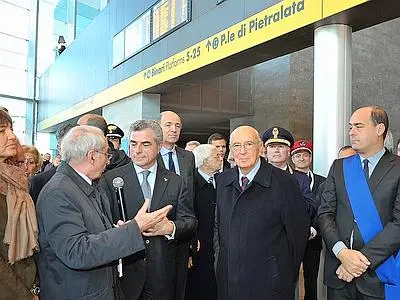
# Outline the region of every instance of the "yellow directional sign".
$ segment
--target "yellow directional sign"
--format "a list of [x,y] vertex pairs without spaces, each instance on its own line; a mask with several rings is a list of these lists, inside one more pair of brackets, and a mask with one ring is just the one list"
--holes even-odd
[[323,0],[323,18],[324,18],[349,9],[356,6],[369,1],[370,0]]
[[62,112],[39,123],[39,129],[45,129],[57,124],[62,121],[78,116],[86,112],[114,102],[195,70],[280,36],[318,21],[322,18],[322,0],[284,0],[224,30],[154,65],[107,89],[81,102]]
[[218,61],[245,50],[266,42],[335,14],[352,8],[369,0],[284,0],[268,8],[187,48],[120,82],[110,87],[39,123],[39,130],[49,128],[59,123],[98,108],[102,107],[183,75]]

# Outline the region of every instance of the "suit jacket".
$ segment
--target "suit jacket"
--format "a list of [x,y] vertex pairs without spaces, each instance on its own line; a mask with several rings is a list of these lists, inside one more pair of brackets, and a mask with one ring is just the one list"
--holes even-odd
[[[176,146],[176,152],[179,166],[180,174],[187,188],[188,192],[188,197],[191,207],[193,207],[194,191],[194,183],[195,165],[194,156],[192,152],[188,151]],[[176,294],[176,300],[183,300],[185,296],[186,285],[187,277],[187,268],[189,256],[189,249],[190,247],[189,242],[185,241],[178,244],[177,255],[177,266],[178,270],[177,277]],[[159,165],[165,167],[164,162],[160,154],[159,153],[157,160]]]
[[242,192],[239,182],[238,168],[235,167],[222,173],[218,178],[217,193],[216,231],[216,249],[218,258],[216,271],[219,300],[240,300],[244,299],[263,300],[267,298],[271,300],[277,300],[288,299],[293,296],[299,268],[309,235],[310,220],[305,203],[302,199],[297,181],[286,172],[274,167],[261,158],[261,166],[250,185]]
[[354,228],[354,236],[353,249],[361,251],[367,257],[371,264],[365,273],[354,280],[358,290],[363,294],[374,297],[384,297],[384,288],[374,271],[385,259],[399,250],[400,232],[400,158],[386,150],[370,177],[369,182],[369,187],[384,228],[376,237],[366,244],[364,242],[354,218],[345,187],[343,172],[343,159],[335,160],[331,168],[327,179],[324,184],[324,188],[321,195],[321,204],[318,213],[318,223],[323,237],[329,251],[326,252],[324,281],[331,288],[340,289],[345,286],[345,282],[338,279],[335,272],[341,262],[333,255],[332,248],[339,241],[343,241],[350,249],[350,236]]
[[223,159],[223,171],[227,170],[231,168],[231,164],[225,159]]
[[[217,295],[216,292],[216,282],[214,268],[214,251],[213,246],[214,226],[216,199],[216,191],[212,184],[208,183],[196,170],[195,179],[195,188],[194,209],[196,217],[198,221],[198,227],[194,241],[192,245],[194,267],[189,270],[187,291],[185,299],[195,300],[200,299],[215,300]],[[197,241],[200,240],[200,249],[197,253]]]
[[298,182],[299,184],[301,194],[307,206],[307,209],[309,213],[310,219],[312,220],[316,217],[317,207],[318,209],[318,204],[316,199],[310,188],[308,176],[305,173],[294,170],[291,172],[289,167],[288,172],[294,176]]
[[[176,275],[178,271],[176,264],[176,258],[177,246],[179,241],[188,241],[191,237],[196,226],[196,220],[187,195],[187,190],[181,177],[167,170],[158,165],[153,194],[150,207],[151,212],[170,204],[173,206],[167,217],[176,224],[175,240],[169,241],[164,236],[150,237],[144,237],[146,249],[146,259],[137,256],[132,256],[124,259],[124,275],[122,281],[122,288],[124,293],[125,299],[137,299],[142,291],[147,276],[151,279],[152,291],[154,299],[164,300],[171,300],[175,299],[175,295]],[[116,196],[114,190],[112,183],[113,179],[117,177],[122,177],[124,181],[124,191],[127,216],[130,219],[134,217],[144,203],[144,199],[136,172],[132,163],[111,170],[104,174],[100,181],[100,183],[106,190],[111,202],[112,213],[114,221],[121,219]]]
[[[193,203],[194,189],[194,181],[195,167],[194,156],[192,152],[188,151],[176,146],[176,152],[179,166],[180,174],[183,180],[187,187],[188,195],[189,200]],[[167,169],[162,158],[160,154],[158,154],[157,161],[158,165],[163,167]]]
[[37,205],[40,251],[37,255],[37,262],[40,278],[40,298],[45,300],[98,299],[114,299],[115,268],[113,262],[120,258],[144,249],[143,241],[137,223],[133,221],[120,228],[112,228],[110,207],[105,192],[90,185],[67,164],[62,162],[56,173],[46,185],[40,194]]
[[32,176],[29,181],[29,193],[31,197],[35,204],[36,204],[39,194],[43,188],[46,183],[53,177],[56,172],[56,167],[52,168],[48,171]]
[[[316,202],[316,213],[320,205],[320,198],[318,194],[319,192],[319,188],[324,181],[325,183],[326,177],[313,173],[314,177],[314,183],[312,188],[312,192],[315,198]],[[319,233],[317,222],[317,214],[314,219],[313,217],[312,224],[318,231]]]

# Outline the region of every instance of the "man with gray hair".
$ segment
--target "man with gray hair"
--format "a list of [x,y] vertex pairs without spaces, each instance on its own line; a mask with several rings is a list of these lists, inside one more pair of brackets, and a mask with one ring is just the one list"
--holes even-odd
[[214,174],[220,169],[223,159],[216,146],[209,144],[205,144],[197,146],[193,151],[197,171],[195,174],[195,188],[194,207],[195,215],[198,220],[199,224],[194,241],[191,246],[192,258],[192,267],[189,271],[188,276],[186,299],[194,300],[199,299],[216,300],[217,295],[214,268],[214,251],[213,247],[214,225],[214,214],[216,202],[216,186]]
[[156,227],[142,233],[146,248],[146,253],[141,257],[134,255],[124,259],[124,276],[121,282],[125,300],[138,299],[177,300],[175,289],[177,283],[177,274],[182,271],[177,263],[177,245],[182,242],[186,242],[191,238],[196,226],[196,220],[189,200],[186,186],[182,178],[176,174],[165,169],[156,162],[163,138],[162,130],[158,122],[150,120],[139,120],[132,124],[129,131],[129,151],[132,163],[106,172],[99,182],[106,190],[111,202],[112,213],[114,220],[121,219],[117,198],[114,191],[113,182],[116,177],[123,178],[126,207],[126,215],[131,218],[139,211],[142,204],[147,198],[151,203],[148,211],[153,211],[165,205],[173,205],[171,211]]
[[185,150],[192,152],[196,147],[200,145],[200,142],[196,141],[197,140],[194,140],[187,142],[185,148]]
[[113,226],[109,202],[105,193],[95,182],[101,175],[110,158],[107,140],[98,128],[83,125],[71,129],[63,139],[61,144],[63,161],[52,178],[39,195],[37,210],[39,233],[40,252],[37,256],[37,262],[41,283],[40,299],[80,299],[95,300],[102,299],[107,300],[116,298],[117,293],[115,289],[115,268],[114,261],[145,249],[140,233],[158,228],[172,207],[168,205],[161,209],[150,213],[146,212],[149,204],[147,200],[131,220],[126,222],[119,221]]

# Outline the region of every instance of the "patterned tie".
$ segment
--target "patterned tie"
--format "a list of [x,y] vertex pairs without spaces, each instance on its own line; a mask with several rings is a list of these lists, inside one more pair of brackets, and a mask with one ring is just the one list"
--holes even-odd
[[169,170],[172,172],[176,173],[175,167],[172,155],[173,155],[173,152],[171,151],[167,154],[169,154]]
[[245,176],[242,176],[241,179],[241,183],[242,183],[241,187],[242,191],[244,191],[249,183],[249,179]]
[[141,172],[143,175],[143,181],[141,185],[141,190],[142,188],[143,195],[145,199],[151,199],[151,189],[150,185],[148,181],[148,177],[151,171],[145,170]]
[[208,183],[211,184],[211,185],[214,189],[214,183],[213,185],[214,180],[213,176],[210,176],[208,180]]
[[363,162],[363,166],[364,174],[367,180],[369,179],[369,164],[368,166],[369,161],[368,159],[364,159]]

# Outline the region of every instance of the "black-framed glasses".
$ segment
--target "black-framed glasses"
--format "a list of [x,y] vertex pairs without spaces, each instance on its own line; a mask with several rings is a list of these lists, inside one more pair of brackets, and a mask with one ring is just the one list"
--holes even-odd
[[242,144],[240,143],[234,143],[230,145],[231,150],[235,151],[239,151],[243,148],[242,147],[246,150],[250,150],[256,148],[254,147],[260,144],[260,141],[255,142],[253,141],[247,141]]
[[96,152],[102,154],[106,156],[108,160],[111,160],[113,156],[111,153],[107,153],[97,150],[93,150]]

